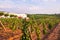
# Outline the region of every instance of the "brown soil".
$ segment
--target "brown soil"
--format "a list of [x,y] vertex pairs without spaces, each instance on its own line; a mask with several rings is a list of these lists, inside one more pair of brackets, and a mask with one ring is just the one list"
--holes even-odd
[[20,40],[20,39],[22,35],[22,31],[20,30],[15,30],[14,32],[11,30],[7,28],[6,27],[6,31],[2,30],[0,30],[0,40]]
[[[22,30],[18,29],[17,30],[13,31],[11,29],[5,27],[5,29],[0,28],[0,40],[20,40],[20,39],[23,33],[22,33]],[[45,36],[42,34],[42,30],[41,30],[41,35],[43,35],[43,38],[41,40],[60,40],[60,23],[49,32],[50,33]],[[37,40],[37,37],[35,32],[31,33],[31,38],[32,40]],[[49,30],[47,29],[47,30]],[[41,28],[42,29],[42,28]],[[42,36],[41,36],[42,37]]]
[[10,29],[4,26],[0,20],[0,40],[20,40],[20,39],[22,35],[22,30],[18,29],[14,31],[13,31]]
[[51,30],[49,34],[45,36],[42,40],[60,40],[60,23],[52,30]]

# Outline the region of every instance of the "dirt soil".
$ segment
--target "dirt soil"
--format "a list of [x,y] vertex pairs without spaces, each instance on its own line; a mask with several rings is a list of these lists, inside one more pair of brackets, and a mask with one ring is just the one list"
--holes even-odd
[[50,30],[52,31],[41,40],[60,40],[60,23],[52,30]]
[[6,31],[4,30],[0,30],[0,40],[20,40],[20,39],[22,35],[22,31],[17,29],[17,30],[14,31],[14,32],[11,30],[7,28],[6,27]]
[[[0,30],[0,40],[20,40],[21,36],[23,35],[22,30],[16,29],[18,30],[12,31],[11,29],[7,28],[5,29],[7,30],[1,29]],[[49,34],[45,36],[42,40],[60,40],[60,23],[52,30],[51,30]],[[31,34],[32,40],[38,40],[34,38],[37,38],[35,33],[33,33]]]

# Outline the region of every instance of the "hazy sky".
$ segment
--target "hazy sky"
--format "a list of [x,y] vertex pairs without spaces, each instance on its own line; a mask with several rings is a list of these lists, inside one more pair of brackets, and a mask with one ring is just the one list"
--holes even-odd
[[6,11],[11,12],[24,13],[60,13],[60,0],[0,0],[0,11]]

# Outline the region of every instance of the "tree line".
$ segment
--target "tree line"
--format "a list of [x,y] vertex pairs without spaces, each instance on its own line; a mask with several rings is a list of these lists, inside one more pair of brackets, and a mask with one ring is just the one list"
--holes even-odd
[[7,16],[12,17],[17,17],[17,15],[11,14],[8,13],[10,12],[4,13],[5,12],[0,12],[0,16],[4,16],[3,15],[6,17],[9,17]]

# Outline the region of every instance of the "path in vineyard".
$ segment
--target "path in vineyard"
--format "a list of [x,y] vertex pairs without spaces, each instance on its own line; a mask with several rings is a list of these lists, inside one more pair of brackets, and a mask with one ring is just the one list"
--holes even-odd
[[52,30],[51,31],[48,35],[43,38],[42,40],[60,40],[60,23]]

